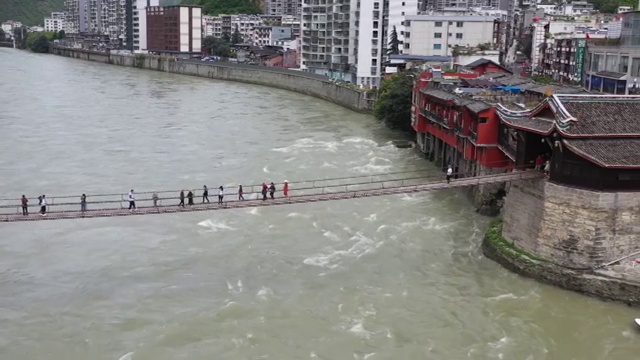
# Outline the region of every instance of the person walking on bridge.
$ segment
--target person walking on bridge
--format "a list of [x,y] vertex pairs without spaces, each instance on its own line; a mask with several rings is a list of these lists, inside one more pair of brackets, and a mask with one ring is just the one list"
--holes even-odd
[[239,201],[243,201],[244,199],[243,193],[243,189],[242,185],[239,185],[238,190],[238,199]]
[[452,176],[453,174],[453,170],[451,165],[449,165],[447,170],[446,173],[446,178],[447,184],[449,184]]
[[82,194],[80,199],[81,211],[82,213],[86,212],[87,208],[86,194]]
[[137,210],[136,209],[135,198],[134,191],[132,188],[128,194],[129,207],[129,211]]
[[157,194],[157,193],[154,192],[152,195],[153,206],[156,207],[158,206],[158,202],[159,198]]
[[209,192],[208,193],[208,188],[205,184],[203,188],[202,203],[205,203],[205,200],[208,204],[210,202],[208,198]]
[[289,185],[287,180],[284,181],[283,190],[283,195],[286,197],[288,197],[289,189]]
[[223,202],[224,193],[224,189],[223,186],[221,186],[219,187],[218,200],[218,204],[222,204]]
[[265,182],[264,184],[263,182],[261,192],[263,197],[262,199],[264,202],[267,198],[268,187]]
[[188,205],[194,205],[194,195],[192,191],[190,189],[187,195],[188,203]]
[[179,197],[180,201],[178,205],[179,206],[185,207],[183,206],[185,206],[184,202],[185,198],[184,190],[181,190]]
[[24,196],[26,195],[22,195],[21,202],[22,209],[22,213],[24,216],[28,216],[28,199]]
[[270,198],[273,199],[274,199],[274,196],[276,189],[275,185],[272,181],[270,184],[269,190]]
[[42,195],[41,197],[40,204],[41,208],[40,210],[41,216],[46,216],[47,206],[47,201],[45,195]]

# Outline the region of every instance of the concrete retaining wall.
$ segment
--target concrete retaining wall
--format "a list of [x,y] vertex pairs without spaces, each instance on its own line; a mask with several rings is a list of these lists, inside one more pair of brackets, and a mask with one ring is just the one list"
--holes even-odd
[[123,66],[216,79],[263,85],[297,92],[326,100],[353,110],[363,112],[371,112],[375,100],[373,95],[362,92],[330,82],[328,78],[313,74],[284,69],[273,69],[259,66],[228,63],[215,63],[187,60],[177,60],[172,58],[148,55],[129,55],[111,54],[80,49],[64,48],[52,46],[51,52],[57,55]]

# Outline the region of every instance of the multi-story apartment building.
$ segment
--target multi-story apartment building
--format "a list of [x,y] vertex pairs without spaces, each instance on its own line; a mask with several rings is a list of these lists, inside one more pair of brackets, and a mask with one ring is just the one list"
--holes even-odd
[[189,6],[180,5],[176,6],[151,6],[146,8],[147,22],[147,47],[149,52],[162,55],[169,55],[183,57],[200,54],[202,50],[202,7],[198,6]]
[[52,12],[50,17],[44,17],[44,31],[53,31],[58,32],[62,30],[66,32],[65,21],[65,16],[66,16],[64,12]]
[[212,16],[204,15],[203,20],[204,32],[205,36],[213,36],[217,38],[223,37],[224,35],[231,36],[237,28],[244,41],[247,41],[251,36],[252,28],[264,25],[261,17],[257,15],[246,15],[242,14],[238,15],[226,15],[222,14],[217,16]]
[[428,55],[451,56],[456,46],[465,47],[476,47],[483,44],[489,48],[499,46],[501,34],[501,21],[492,16],[446,16],[424,15],[415,15],[406,17],[407,29],[405,33],[404,53],[414,55]]
[[542,68],[542,74],[552,77],[556,81],[562,83],[580,84],[582,80],[584,60],[586,53],[586,39],[583,34],[581,38],[577,38],[572,35],[555,37],[547,42],[543,53]]
[[133,43],[133,4],[134,0],[66,0],[65,3],[66,16],[65,21],[68,33],[86,33],[94,35],[108,35],[111,43],[123,45],[127,47],[131,47]]
[[132,37],[133,51],[136,52],[143,53],[147,52],[147,7],[156,6],[160,6],[160,0],[134,0],[132,12],[132,24],[133,22]]
[[424,0],[424,4],[421,10],[428,10],[442,11],[448,8],[461,8],[484,7],[490,7],[499,8],[501,4],[501,0]]
[[265,0],[265,15],[277,15],[279,16],[286,15],[297,17],[300,17],[302,4],[301,0]]
[[385,56],[388,40],[389,2],[385,0],[376,0],[368,2],[362,2],[355,0],[304,0],[302,14],[301,68],[305,71],[321,74],[367,87],[378,86],[380,82],[382,62]]
[[583,84],[584,88],[592,92],[600,92],[612,94],[640,94],[640,12],[627,12],[620,15],[622,19],[622,27],[620,39],[593,39],[587,40],[588,44],[584,66]]

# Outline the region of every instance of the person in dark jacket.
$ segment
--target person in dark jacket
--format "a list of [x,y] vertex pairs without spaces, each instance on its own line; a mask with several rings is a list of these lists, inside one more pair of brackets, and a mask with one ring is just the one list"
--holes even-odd
[[180,206],[184,207],[185,206],[184,199],[185,201],[185,197],[184,190],[181,190],[180,195],[180,202],[178,206]]
[[187,195],[188,201],[188,205],[194,205],[194,195],[192,191],[190,190]]
[[262,200],[265,201],[267,198],[268,187],[265,182],[264,184],[263,182],[262,187],[262,191],[261,191],[263,198]]
[[270,184],[269,190],[270,198],[273,199],[274,199],[274,196],[276,189],[275,185],[272,181]]

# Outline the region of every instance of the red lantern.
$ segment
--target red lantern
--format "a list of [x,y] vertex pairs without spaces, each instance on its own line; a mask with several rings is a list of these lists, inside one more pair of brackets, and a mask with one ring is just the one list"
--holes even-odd
[[533,20],[533,22],[538,22],[539,21],[539,17],[534,17]]

